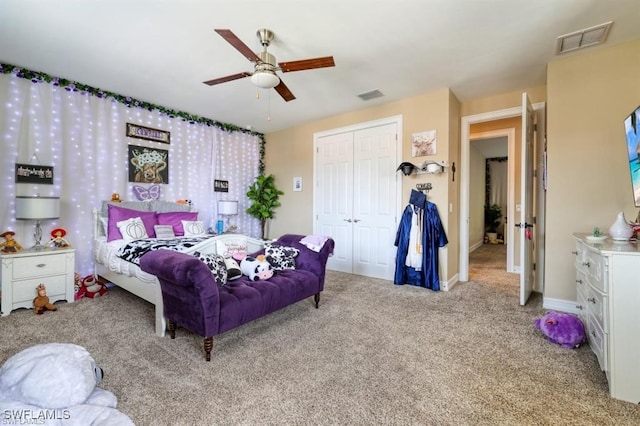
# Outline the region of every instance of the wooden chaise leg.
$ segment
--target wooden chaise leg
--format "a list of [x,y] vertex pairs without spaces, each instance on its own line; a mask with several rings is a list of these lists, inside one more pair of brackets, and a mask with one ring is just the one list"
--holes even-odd
[[169,320],[167,322],[167,327],[171,339],[175,339],[175,335],[176,327],[177,325],[175,321]]
[[211,357],[211,353],[213,345],[213,337],[205,337],[204,340],[204,346],[206,361],[210,361]]
[[318,309],[319,305],[320,295],[320,293],[318,293],[314,295],[315,308]]

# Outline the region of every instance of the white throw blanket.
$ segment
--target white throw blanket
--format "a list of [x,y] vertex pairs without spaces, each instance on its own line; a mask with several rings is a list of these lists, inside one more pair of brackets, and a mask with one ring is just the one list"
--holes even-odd
[[94,387],[101,381],[102,370],[96,367],[95,361],[84,348],[72,344],[50,343],[32,346],[9,358],[0,369],[0,405],[2,418],[6,424],[76,425],[81,426],[91,425],[120,426],[134,425],[130,418],[116,409],[117,400],[114,394],[106,390]]
[[308,235],[300,240],[300,243],[306,246],[310,249],[316,252],[320,251],[324,245],[324,244],[328,239],[328,237],[319,235]]

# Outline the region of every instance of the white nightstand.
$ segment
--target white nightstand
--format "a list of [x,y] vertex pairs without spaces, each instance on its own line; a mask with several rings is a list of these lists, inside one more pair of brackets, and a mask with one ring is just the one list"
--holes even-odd
[[0,257],[2,268],[0,283],[1,296],[0,301],[0,310],[1,316],[8,316],[12,310],[19,308],[33,308],[33,300],[36,296],[36,288],[41,282],[45,285],[50,302],[65,300],[71,304],[74,300],[74,271],[75,249],[46,249],[41,251],[23,250],[17,253],[2,253]]

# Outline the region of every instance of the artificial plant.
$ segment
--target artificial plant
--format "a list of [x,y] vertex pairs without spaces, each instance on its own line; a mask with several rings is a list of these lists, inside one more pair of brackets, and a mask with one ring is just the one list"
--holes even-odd
[[272,174],[267,176],[261,175],[257,177],[255,182],[250,186],[246,195],[252,202],[246,212],[252,216],[260,220],[261,224],[261,235],[262,239],[266,239],[266,226],[267,220],[274,218],[274,209],[280,206],[279,196],[285,194],[275,186],[275,178]]
[[491,233],[496,233],[499,226],[501,222],[502,211],[500,206],[496,204],[491,205],[485,205],[485,210],[484,214],[485,222],[486,232]]

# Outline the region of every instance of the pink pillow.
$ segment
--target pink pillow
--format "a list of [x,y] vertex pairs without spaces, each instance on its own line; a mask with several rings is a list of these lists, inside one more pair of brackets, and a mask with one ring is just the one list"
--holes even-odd
[[155,238],[155,233],[154,226],[158,223],[155,212],[151,212],[139,211],[116,206],[108,203],[108,216],[107,241],[123,239],[123,237],[118,228],[117,223],[131,218],[140,217],[150,238]]
[[196,221],[198,213],[196,212],[167,212],[163,213],[157,213],[157,223],[161,225],[172,225],[174,232],[175,236],[184,236],[184,231],[182,221]]

